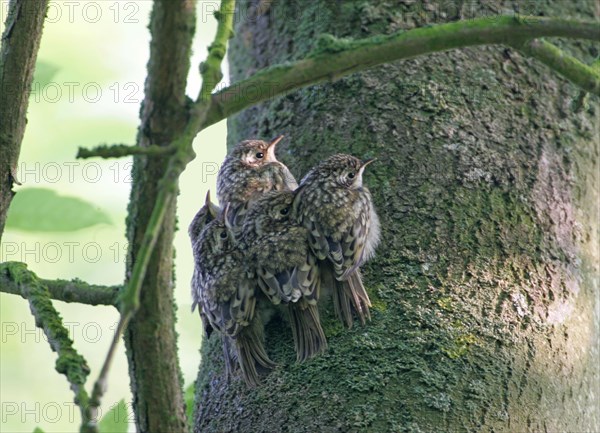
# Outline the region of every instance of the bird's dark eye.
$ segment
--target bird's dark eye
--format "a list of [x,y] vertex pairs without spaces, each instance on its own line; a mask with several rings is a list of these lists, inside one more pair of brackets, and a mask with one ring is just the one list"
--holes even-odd
[[353,179],[355,177],[355,173],[354,172],[350,172],[348,175],[348,178]]
[[225,232],[221,232],[220,234],[220,238],[223,239],[227,238],[227,233]]
[[287,215],[289,212],[290,208],[288,207],[281,209],[280,212],[281,215]]
[[262,159],[264,157],[264,153],[260,152],[257,152],[255,156],[257,157],[255,158]]

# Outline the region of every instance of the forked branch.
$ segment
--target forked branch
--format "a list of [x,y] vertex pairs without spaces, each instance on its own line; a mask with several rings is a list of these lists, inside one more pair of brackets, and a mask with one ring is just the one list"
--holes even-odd
[[[94,385],[89,405],[93,408],[99,407],[101,398],[105,392],[107,377],[117,345],[123,333],[140,304],[140,292],[156,242],[160,232],[166,211],[178,193],[178,180],[187,165],[195,156],[192,147],[192,142],[198,130],[198,116],[191,116],[181,135],[168,147],[172,151],[166,171],[159,183],[159,189],[152,212],[149,219],[141,245],[136,253],[130,278],[120,297],[121,316],[112,342],[109,349],[99,376]],[[203,67],[202,76],[207,80],[203,84],[198,99],[194,104],[193,111],[200,110],[206,111],[209,102],[202,99],[203,92],[209,94],[217,84],[216,79],[221,76],[221,64],[225,54],[226,41],[232,33],[233,14],[235,7],[235,0],[222,0],[220,11],[217,17],[219,22],[215,40],[209,49],[209,56]]]
[[577,59],[567,54],[555,45],[546,41],[538,39],[534,39],[526,42],[520,45],[514,45],[514,47],[530,57],[534,58],[543,63],[562,76],[580,87],[587,92],[600,96],[600,73]]
[[[303,87],[337,79],[355,72],[371,68],[381,64],[447,50],[481,45],[500,44],[521,46],[527,40],[543,37],[557,37],[587,39],[600,42],[600,23],[542,17],[526,17],[505,16],[467,20],[398,32],[388,36],[376,36],[360,40],[341,40],[329,35],[323,36],[307,58],[294,62],[271,66],[214,94],[209,109],[199,131],[246,108]],[[598,73],[593,74],[589,71],[584,72],[571,62],[543,61],[549,66],[583,88],[595,88],[600,77]]]
[[36,326],[43,330],[53,351],[58,354],[55,367],[58,372],[66,376],[75,395],[74,400],[80,410],[83,421],[81,431],[87,433],[97,433],[96,420],[96,413],[90,409],[88,394],[85,389],[85,383],[90,370],[86,361],[73,347],[73,342],[69,336],[68,330],[63,326],[61,317],[52,304],[49,291],[35,275],[27,269],[26,265],[22,263],[11,262],[2,264],[0,268],[1,279],[13,282],[19,289],[21,295],[29,301],[31,311],[35,319]]

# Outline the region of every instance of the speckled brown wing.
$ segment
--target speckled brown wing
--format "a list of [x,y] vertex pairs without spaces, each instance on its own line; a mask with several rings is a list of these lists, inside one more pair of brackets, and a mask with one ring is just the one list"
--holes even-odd
[[256,281],[246,275],[244,270],[240,267],[235,266],[227,269],[227,273],[218,273],[204,279],[205,288],[201,302],[202,308],[212,326],[221,332],[226,340],[224,342],[224,351],[228,374],[231,369],[232,360],[229,354],[229,346],[233,345],[242,376],[248,386],[257,386],[261,380],[261,374],[266,373],[275,366],[267,354],[263,344],[263,326],[260,315],[256,314],[257,290]]
[[303,263],[294,267],[291,276],[291,285],[299,289],[304,300],[311,305],[316,305],[319,297],[320,277],[319,268],[317,263],[318,261],[314,254],[309,250],[307,249]]
[[301,289],[293,283],[292,276],[295,270],[296,264],[303,263],[306,255],[306,247],[303,243],[304,237],[294,236],[294,231],[301,228],[287,227],[279,231],[268,232],[257,238],[249,248],[253,263],[256,269],[256,274],[260,287],[268,298],[274,304],[296,302],[302,295]]
[[332,249],[330,245],[330,257],[334,257],[338,260],[333,260],[335,265],[337,280],[345,280],[363,264],[365,260],[365,248],[369,233],[371,210],[370,198],[364,194],[360,194],[354,205],[355,209],[354,214],[356,217],[352,225],[348,226],[348,230],[341,235],[339,244]]
[[317,259],[310,249],[305,245],[304,259],[293,268],[291,279],[291,285],[300,291],[301,297],[295,302],[289,303],[290,322],[298,361],[302,362],[326,351],[328,346],[326,337],[321,325],[318,304],[321,287],[321,278]]
[[[191,242],[195,265],[191,283],[192,306],[191,310],[194,311],[199,302],[199,292],[202,285],[201,271],[196,264],[200,259],[199,255],[200,246],[196,245],[204,228],[212,221],[216,219],[220,212],[220,208],[211,202],[210,190],[208,191],[205,199],[205,203],[199,210],[194,217],[188,228],[188,232]],[[208,336],[212,330],[205,316],[200,309],[199,312],[205,329]]]
[[318,212],[313,212],[307,204],[317,202],[317,198],[314,190],[309,186],[302,186],[297,189],[293,203],[293,213],[297,222],[302,225],[307,229],[307,241],[310,248],[314,255],[320,260],[326,259],[330,254],[330,247],[326,237],[327,231],[323,226]]
[[257,295],[259,291],[255,280],[248,274],[243,253],[224,221],[226,211],[220,217],[207,225],[195,245],[196,264],[195,279],[197,290],[197,301],[210,326],[219,331],[223,339],[223,347],[227,374],[231,373],[234,355],[240,367],[244,381],[250,386],[256,386],[260,381],[260,374],[273,368],[274,364],[268,357],[264,348],[262,335],[263,326],[259,316],[256,312]]
[[298,243],[289,243],[296,246],[297,251],[289,255],[289,261],[286,268],[281,261],[278,266],[266,266],[273,278],[275,282],[271,282],[266,289],[271,289],[271,301],[276,300],[275,304],[281,302],[288,306],[291,328],[298,362],[302,362],[324,352],[327,348],[327,340],[321,325],[317,303],[320,295],[320,281],[319,270],[316,257],[312,253],[306,244],[305,232]]
[[320,322],[317,304],[320,289],[319,270],[316,264],[317,260],[307,244],[307,230],[292,217],[290,207],[294,197],[294,192],[271,192],[258,199],[250,208],[244,227],[244,233],[252,265],[255,269],[259,285],[272,304],[287,304],[290,316],[290,320],[298,361],[303,361],[323,352],[327,347],[327,341]]
[[[203,282],[201,276],[199,269],[195,266],[194,268],[191,285],[192,304],[191,311],[193,312],[196,308],[201,302],[201,294]],[[201,306],[198,310],[206,337],[210,337],[213,331],[213,328],[209,320],[204,313]]]
[[[340,280],[346,280],[352,272],[362,265],[367,257],[365,248],[368,244],[369,234],[373,212],[368,189],[357,193],[353,201],[343,203],[341,208],[333,208],[325,212],[311,204],[324,197],[314,197],[315,194],[311,187],[300,187],[295,205],[300,208],[299,213],[301,221],[308,230],[308,242],[316,257],[320,260],[329,259],[333,265],[336,278]],[[350,197],[346,196],[339,199],[349,200]]]
[[[333,288],[334,309],[337,315],[348,327],[352,327],[352,309],[363,324],[371,317],[369,309],[371,303],[362,281],[359,267],[364,263],[365,255],[365,248],[368,239],[369,221],[368,209],[360,209],[354,222],[344,231],[339,234],[340,242],[335,242],[328,238],[330,248],[328,257],[329,263],[322,261],[320,267],[324,274],[331,273],[334,278],[329,280]],[[362,206],[368,207],[368,203],[357,201]]]
[[215,270],[204,277],[202,295],[202,306],[213,327],[229,337],[236,337],[242,328],[248,326],[254,317],[255,312],[257,288],[255,281],[247,277],[240,263],[236,263],[240,259],[235,252],[230,255],[226,256],[221,268]]

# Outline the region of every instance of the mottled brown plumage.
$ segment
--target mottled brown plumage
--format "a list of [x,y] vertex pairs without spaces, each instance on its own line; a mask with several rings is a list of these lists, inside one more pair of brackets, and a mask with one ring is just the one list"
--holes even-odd
[[373,255],[379,240],[380,228],[369,190],[363,186],[362,177],[364,169],[372,160],[363,162],[350,155],[338,154],[330,157],[311,169],[302,180],[294,202],[294,211],[303,225],[308,229],[310,247],[319,260],[326,261],[321,267],[325,279],[328,273],[332,273],[333,294],[335,310],[342,321],[348,326],[352,325],[351,305],[363,323],[369,316],[370,301],[362,283],[358,268]]
[[283,303],[289,306],[290,320],[298,361],[304,361],[326,350],[327,342],[320,321],[317,303],[320,287],[319,271],[316,258],[309,248],[307,229],[298,223],[292,213],[292,204],[295,194],[291,191],[278,191],[264,194],[250,205],[243,228],[242,242],[246,244],[248,264],[255,270],[259,285],[273,305]]
[[[188,233],[190,237],[195,263],[199,259],[198,254],[200,249],[194,245],[198,240],[201,233],[207,224],[216,219],[221,211],[219,207],[211,202],[209,190],[205,198],[205,203],[196,214],[188,228]],[[191,283],[192,307],[192,312],[194,311],[199,302],[199,292],[196,288],[201,286],[199,268],[195,265]],[[200,307],[199,312],[206,335],[208,338],[212,332],[212,327]]]
[[224,160],[217,178],[217,196],[220,203],[230,203],[230,220],[236,234],[241,230],[247,207],[251,201],[263,193],[274,190],[293,190],[297,188],[297,182],[287,167],[276,159],[275,152],[276,146],[284,136],[279,136],[270,143],[260,140],[246,140],[239,143]]
[[205,203],[199,210],[194,217],[188,228],[188,232],[193,246],[202,231],[207,224],[213,220],[216,219],[221,210],[220,208],[211,201],[210,191],[208,191],[205,198]]
[[275,366],[267,355],[263,345],[263,327],[260,316],[256,314],[257,296],[260,292],[255,279],[249,277],[243,250],[239,246],[230,228],[226,223],[227,211],[220,213],[218,218],[208,223],[194,245],[196,261],[196,269],[193,289],[204,316],[212,328],[217,329],[224,337],[224,353],[228,375],[231,371],[233,362],[230,345],[234,347],[243,378],[249,386],[256,386],[260,381],[259,372],[269,370]]

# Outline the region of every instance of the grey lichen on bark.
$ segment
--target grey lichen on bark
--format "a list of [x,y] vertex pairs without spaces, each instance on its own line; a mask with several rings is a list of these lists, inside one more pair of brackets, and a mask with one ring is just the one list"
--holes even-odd
[[[344,331],[332,318],[329,304],[323,305],[324,326],[331,346],[327,355],[295,365],[290,334],[283,322],[274,320],[267,328],[267,351],[280,366],[257,389],[247,390],[240,381],[225,383],[218,339],[213,337],[205,344],[197,384],[195,431],[381,432],[386,431],[593,431],[598,429],[598,331],[594,316],[598,287],[591,281],[598,272],[597,229],[598,177],[598,98],[591,96],[588,109],[575,113],[570,108],[579,91],[533,59],[524,58],[512,49],[495,46],[454,51],[388,65],[267,101],[229,120],[229,145],[250,137],[270,137],[283,132],[289,139],[280,146],[279,157],[299,176],[325,156],[340,151],[363,157],[380,157],[364,175],[380,213],[385,235],[377,256],[365,269],[365,283],[374,304],[372,323]],[[346,2],[314,1],[309,4],[280,0],[261,16],[239,21],[229,57],[233,83],[261,68],[300,58],[313,49],[314,35],[329,33],[338,38],[357,38],[461,18],[467,13],[490,16],[515,5],[509,2],[494,4],[453,3],[450,9],[425,2]],[[594,4],[543,1],[530,4],[529,14],[589,19],[594,16]],[[559,42],[560,48],[588,62],[598,53],[593,44]]]

